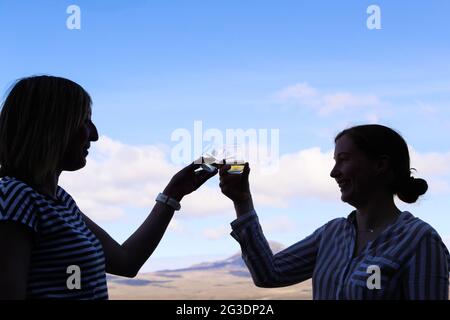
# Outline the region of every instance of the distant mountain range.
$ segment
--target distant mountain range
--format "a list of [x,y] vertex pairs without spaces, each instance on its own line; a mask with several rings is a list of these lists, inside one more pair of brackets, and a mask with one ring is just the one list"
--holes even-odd
[[[265,300],[282,299],[307,300],[312,299],[312,284],[311,279],[295,285],[277,288],[262,288],[256,287],[246,266],[243,261],[239,252],[226,259],[196,264],[186,268],[166,270],[161,270],[156,272],[142,273],[131,279],[107,274],[109,295],[111,300],[230,300]],[[274,254],[285,247],[276,242],[268,242]]]
[[[108,275],[108,290],[110,299],[115,300],[225,300],[231,299],[238,300],[308,299],[312,299],[311,281],[306,281],[300,284],[279,288],[262,288],[256,287],[246,266],[239,252],[226,259],[196,264],[186,268],[166,270],[138,274],[134,279]],[[274,254],[285,247],[276,242],[268,242]]]
[[[231,270],[241,271],[239,270],[244,269],[244,273],[246,276],[250,276],[244,261],[243,261],[241,252],[239,252],[226,259],[213,262],[207,262],[196,264],[186,268],[176,269],[161,270],[156,272],[157,273],[184,272],[208,270],[217,270],[221,269],[233,271]],[[276,253],[284,249],[283,245],[277,242],[273,241],[269,241],[269,245],[273,253]]]
[[[187,268],[169,269],[161,270],[149,273],[142,273],[141,276],[149,275],[153,275],[170,279],[174,279],[182,277],[181,274],[187,274],[191,272],[220,272],[229,274],[236,277],[252,278],[242,258],[241,252],[239,252],[226,259],[212,262],[205,262],[193,265]],[[169,282],[168,280],[148,280],[138,276],[138,277],[131,279],[108,274],[107,277],[108,282],[124,285],[133,286],[142,286],[159,284],[160,285]],[[280,251],[285,247],[281,244],[274,241],[269,241],[269,246],[274,254]]]

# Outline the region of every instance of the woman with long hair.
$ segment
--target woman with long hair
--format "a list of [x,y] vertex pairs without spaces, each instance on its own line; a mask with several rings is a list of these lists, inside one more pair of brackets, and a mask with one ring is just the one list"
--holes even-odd
[[13,86],[5,100],[0,117],[0,299],[34,299],[53,298],[76,299],[108,299],[106,272],[127,277],[134,277],[145,262],[156,248],[176,210],[180,209],[180,201],[186,195],[194,191],[217,172],[196,171],[199,165],[193,163],[175,174],[162,193],[156,197],[156,203],[146,220],[123,244],[119,244],[82,212],[68,192],[57,184],[61,171],[75,171],[84,167],[91,143],[98,140],[98,131],[91,118],[91,97],[81,86],[67,79],[50,76],[36,76],[22,79]]

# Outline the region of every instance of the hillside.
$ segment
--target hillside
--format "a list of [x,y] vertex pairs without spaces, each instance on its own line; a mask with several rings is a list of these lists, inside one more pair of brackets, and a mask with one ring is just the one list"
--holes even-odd
[[[149,300],[170,299],[203,299],[207,300],[218,299],[311,299],[311,282],[307,281],[303,283],[283,288],[259,288],[254,285],[250,275],[241,257],[241,253],[237,253],[228,258],[219,261],[197,264],[187,268],[171,270],[165,270],[149,273],[139,274],[135,279],[130,279],[108,275],[108,283],[110,299],[145,299]],[[269,242],[273,252],[278,252],[284,247],[280,244],[275,242]]]

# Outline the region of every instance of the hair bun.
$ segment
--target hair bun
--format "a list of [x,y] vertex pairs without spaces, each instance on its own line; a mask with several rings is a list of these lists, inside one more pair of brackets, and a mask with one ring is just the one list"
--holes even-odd
[[427,182],[423,179],[419,178],[415,178],[411,176],[401,187],[397,194],[398,198],[404,202],[409,203],[415,203],[419,197],[427,192],[428,186]]

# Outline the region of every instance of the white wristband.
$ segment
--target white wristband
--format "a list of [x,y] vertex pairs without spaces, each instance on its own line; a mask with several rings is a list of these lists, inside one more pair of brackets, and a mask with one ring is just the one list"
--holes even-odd
[[159,202],[163,203],[171,207],[175,210],[177,211],[180,210],[181,206],[179,202],[176,200],[162,193],[159,193],[155,200]]

